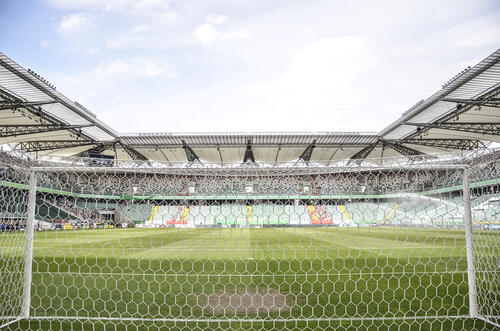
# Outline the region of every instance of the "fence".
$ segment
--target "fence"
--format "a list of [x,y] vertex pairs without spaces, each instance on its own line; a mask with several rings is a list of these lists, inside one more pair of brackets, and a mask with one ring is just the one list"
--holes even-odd
[[500,325],[500,174],[497,154],[493,153],[476,158],[401,159],[388,161],[347,162],[328,167],[311,165],[254,166],[221,166],[197,165],[183,166],[140,164],[116,167],[90,167],[87,161],[58,163],[16,159],[0,163],[0,251],[1,263],[0,326],[13,330],[48,329],[138,330],[148,328],[214,330],[351,329],[433,329],[474,330],[493,329]]

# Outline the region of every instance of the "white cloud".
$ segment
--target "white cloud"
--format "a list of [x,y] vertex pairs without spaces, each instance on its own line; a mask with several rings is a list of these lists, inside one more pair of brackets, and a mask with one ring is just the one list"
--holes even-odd
[[[300,113],[307,109],[314,109],[315,113],[325,115],[325,119],[329,119],[333,108],[339,113],[352,111],[356,111],[364,102],[364,94],[360,88],[352,88],[355,82],[363,79],[363,73],[368,72],[374,67],[377,61],[375,49],[369,42],[362,38],[353,36],[338,38],[325,38],[311,44],[295,52],[293,56],[290,69],[285,73],[269,83],[265,82],[254,86],[258,94],[266,96],[264,104],[259,107],[273,109],[287,110],[293,113]],[[250,89],[254,88],[250,85]]]
[[[277,75],[261,76],[252,81],[235,81],[238,83],[224,83],[188,93],[177,95],[169,98],[169,108],[174,112],[183,111],[196,116],[199,120],[189,125],[191,130],[206,130],[204,123],[210,123],[210,131],[246,131],[250,130],[271,131],[289,130],[306,131],[340,131],[357,130],[353,123],[360,121],[353,119],[360,115],[364,104],[368,104],[366,86],[353,88],[354,84],[366,78],[379,62],[375,46],[365,39],[354,36],[337,38],[323,38],[293,52],[287,67],[283,72]],[[377,129],[388,123],[376,113],[365,113],[363,119],[366,123],[364,127]],[[160,104],[152,103],[151,112],[160,110]],[[244,121],[241,120],[241,113],[253,114]],[[163,130],[155,122],[150,129]],[[217,118],[217,122],[212,121],[213,116]],[[369,79],[371,89],[373,80]]]
[[219,34],[217,30],[210,24],[204,24],[200,26],[194,31],[194,36],[202,43],[206,45],[207,45],[211,44],[214,40],[218,38]]
[[133,1],[135,8],[154,8],[156,9],[160,8],[164,9],[169,7],[169,1],[165,0],[135,0]]
[[170,66],[146,59],[135,59],[131,60],[115,60],[103,63],[96,68],[95,73],[102,78],[108,79],[118,75],[139,76],[151,77],[160,76],[165,76],[168,78],[173,78],[177,76],[177,73]]
[[86,50],[86,53],[90,55],[96,56],[100,54],[101,52],[100,48],[90,48]]
[[225,32],[224,32],[220,35],[220,39],[225,40],[244,40],[251,39],[251,35],[244,29],[238,29],[236,30],[232,30]]
[[[80,65],[72,65],[74,72],[68,73],[61,69],[58,87],[70,90],[77,99],[98,106],[97,111],[113,112],[111,125],[119,131],[223,130],[380,130],[399,117],[401,113],[420,99],[427,97],[440,88],[442,83],[467,65],[473,65],[496,49],[500,35],[498,11],[487,4],[461,0],[423,3],[419,1],[401,2],[393,0],[383,6],[373,3],[321,1],[312,6],[301,1],[273,2],[264,5],[253,2],[130,0],[45,0],[68,13],[76,12],[91,13],[90,21],[65,22],[74,31],[83,31],[99,23],[99,33],[88,33],[69,40],[50,39],[54,50],[64,48],[66,52],[54,55],[70,57],[72,53],[95,55]],[[198,120],[188,122],[174,122],[167,120],[172,113],[181,113]],[[139,119],[136,115],[138,108],[144,109]],[[253,114],[241,120],[241,113]],[[193,50],[193,44],[205,46]],[[429,5],[440,10],[428,11]],[[164,109],[168,98],[168,114]]]
[[500,27],[498,23],[500,20],[500,14],[495,14],[462,23],[454,26],[444,32],[446,39],[453,40],[454,45],[458,47],[481,47],[489,45],[497,45],[500,38]]
[[40,43],[41,47],[45,48],[51,45],[51,42],[48,40],[44,40]]
[[222,31],[217,30],[212,24],[205,23],[200,26],[194,31],[194,35],[202,44],[206,45],[210,45],[217,40],[243,40],[250,39],[251,35],[247,31],[243,29],[234,30]]
[[60,22],[57,29],[59,33],[66,34],[70,34],[84,32],[88,31],[95,23],[95,19],[94,15],[87,13],[73,13],[75,14],[70,14],[63,17]]
[[125,34],[120,36],[119,36],[109,39],[106,43],[107,47],[110,49],[121,49],[140,41],[141,37],[135,36],[129,34]]
[[176,72],[164,66],[152,64],[149,64],[145,66],[145,72],[146,76],[151,77],[163,75],[167,75],[169,78],[173,78],[178,75],[177,74]]
[[121,60],[115,60],[108,63],[100,65],[98,74],[102,76],[107,76],[109,77],[120,74],[131,74],[133,70],[132,69],[132,65],[129,63],[125,61]]
[[143,13],[143,16],[149,19],[153,28],[164,28],[174,23],[178,22],[179,18],[177,14],[174,12],[169,10],[165,10],[157,11],[153,10],[146,13]]
[[[125,106],[126,100],[135,94],[131,91],[136,90],[141,96],[146,86],[156,86],[158,80],[164,84],[178,76],[177,72],[173,66],[165,60],[154,59],[150,58],[143,58],[103,60],[97,66],[79,73],[69,75],[63,72],[56,72],[50,75],[57,84],[62,87],[62,92],[70,98],[85,104],[94,111],[99,113],[99,117],[103,118],[108,117],[115,123],[120,119],[116,112],[112,114],[109,113],[111,105],[120,104]],[[129,88],[135,86],[133,90]],[[142,88],[138,89],[139,84]],[[106,114],[109,116],[100,116]]]
[[296,51],[293,55],[289,70],[270,81],[259,82],[247,86],[249,90],[267,94],[279,97],[290,96],[281,101],[291,100],[295,105],[299,99],[300,103],[309,104],[314,103],[331,104],[334,99],[338,102],[337,96],[354,93],[350,84],[360,77],[361,73],[365,72],[373,67],[377,60],[374,48],[369,42],[362,38],[352,36],[337,38],[324,38]]
[[138,33],[145,32],[149,31],[151,28],[150,24],[139,24],[141,25],[137,25],[132,28],[132,32],[134,33]]
[[226,15],[218,15],[210,14],[206,16],[206,21],[213,24],[224,24],[228,22],[228,19]]
[[47,0],[52,7],[67,10],[90,11],[97,11],[109,13],[117,13],[124,14],[128,16],[132,16],[140,14],[161,14],[168,13],[169,19],[176,19],[176,15],[168,9],[170,8],[170,0]]
[[98,10],[110,12],[113,11],[128,7],[132,4],[134,4],[139,7],[144,7],[148,2],[144,0],[139,1],[133,0],[48,0],[49,4],[54,7],[62,9],[91,10]]
[[179,18],[177,14],[167,9],[159,10],[132,10],[128,19],[132,21],[139,21],[142,23],[128,26],[112,36],[107,38],[106,44],[109,49],[124,49],[136,47],[137,48],[160,48],[170,43],[168,37],[168,31],[172,30]]

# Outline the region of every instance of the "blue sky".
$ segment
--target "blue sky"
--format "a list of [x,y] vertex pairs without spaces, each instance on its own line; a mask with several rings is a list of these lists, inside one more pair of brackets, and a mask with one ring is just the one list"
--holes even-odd
[[30,1],[0,0],[0,50],[24,67],[33,69],[54,84],[62,93],[86,106],[119,132],[296,131],[379,131],[388,125],[419,100],[426,98],[439,89],[444,82],[469,65],[474,65],[500,46],[500,2],[496,1],[256,1],[205,0],[201,1],[121,0],[48,0]]

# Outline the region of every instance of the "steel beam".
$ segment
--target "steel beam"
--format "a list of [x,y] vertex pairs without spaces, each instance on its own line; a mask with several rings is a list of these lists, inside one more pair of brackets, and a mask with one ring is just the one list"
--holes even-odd
[[197,155],[187,143],[183,140],[182,139],[182,143],[184,151],[185,151],[188,162],[192,163],[196,161],[200,162],[199,158]]
[[383,143],[384,145],[389,147],[396,151],[404,156],[415,156],[424,155],[425,153],[416,150],[402,145],[398,143],[384,142]]
[[281,144],[279,145],[278,146],[278,147],[275,158],[274,164],[276,165],[278,161],[279,154],[281,150],[282,146],[281,148]]
[[372,152],[378,143],[379,142],[377,142],[368,145],[361,150],[356,153],[352,156],[351,157],[348,163],[349,165],[352,161],[356,161],[359,164],[362,160],[366,159],[368,155]]
[[327,166],[329,166],[333,158],[337,153],[340,150],[342,150],[342,147],[341,146],[335,149],[335,150],[330,157],[328,161]]
[[52,124],[28,124],[24,125],[0,125],[0,138],[25,135],[30,134],[42,133],[56,131],[65,130],[80,129],[85,127],[89,127],[91,125],[74,125]]
[[52,141],[26,141],[20,142],[16,145],[16,149],[25,151],[26,152],[34,152],[51,150],[71,148],[82,146],[85,146],[98,144],[98,142],[93,140],[54,140]]
[[500,108],[500,98],[494,97],[490,97],[486,98],[472,99],[448,98],[443,98],[439,101],[450,102],[465,105],[484,106],[498,108]]
[[[435,122],[440,123],[449,123],[459,118],[463,114],[469,111],[474,107],[480,107],[481,101],[488,100],[496,100],[500,99],[496,96],[500,94],[500,87],[497,87],[486,94],[480,98],[476,99],[466,99],[448,98],[444,98],[438,99],[441,101],[458,103],[457,104],[456,108],[451,110],[439,118],[435,119]],[[430,127],[421,126],[421,130],[418,130],[406,137],[412,139],[431,129]]]
[[99,145],[88,150],[89,153],[101,154],[103,152],[108,149],[113,147],[116,143],[117,142],[113,142],[109,143],[105,143],[99,144]]
[[50,101],[29,102],[25,102],[16,100],[15,101],[7,100],[4,100],[0,101],[0,111],[3,110],[15,110],[19,108],[25,108],[29,107],[38,106],[57,103],[57,102],[52,100]]
[[124,144],[120,143],[121,146],[125,151],[134,161],[149,161],[149,159],[141,153],[139,152],[135,149],[128,146]]
[[494,106],[495,100],[499,100],[498,96],[500,92],[500,87],[497,87],[486,94],[480,98],[476,99],[469,99],[447,98],[443,98],[439,100],[444,101],[457,103],[456,110],[452,111],[437,119],[436,118],[436,122],[442,123],[446,123],[451,121],[455,118],[459,118],[460,115],[470,110],[474,107],[481,107],[481,104],[486,105],[484,102],[490,99],[489,103]]
[[316,144],[316,140],[317,139],[313,140],[311,144],[309,144],[299,157],[299,160],[302,160],[306,162],[310,162],[312,155],[314,148],[315,150]]
[[253,163],[255,163],[255,158],[253,153],[251,139],[248,139],[246,147],[246,149],[243,160],[243,163],[250,161]]
[[224,165],[224,163],[222,155],[220,148],[219,144],[218,146],[217,144],[217,150],[220,158],[221,164],[222,165]]
[[409,122],[405,125],[410,125],[418,127],[430,128],[443,129],[457,131],[482,134],[487,135],[500,135],[500,123],[489,123],[485,122],[481,123],[473,122],[460,122],[438,123],[415,123]]
[[479,140],[461,139],[425,139],[410,138],[406,139],[402,139],[395,142],[406,144],[412,144],[426,146],[441,148],[449,149],[468,150],[472,150],[477,149],[483,145]]
[[[19,98],[8,93],[8,91],[5,91],[0,88],[0,98],[3,98],[2,102],[14,104],[20,104],[25,103],[21,108],[26,110],[30,115],[39,119],[41,124],[54,124],[59,125],[64,124],[57,119],[46,113],[42,110],[40,106],[28,105],[29,103],[24,102]],[[69,129],[69,131],[78,136],[79,135],[86,139],[92,139],[91,137],[81,133],[78,129]],[[39,104],[41,102],[34,102]],[[49,103],[54,103],[53,101]]]
[[77,154],[74,156],[81,157],[90,157],[90,155],[91,153],[96,154],[100,154],[106,150],[113,147],[116,143],[117,142],[112,142],[108,143],[101,143],[96,146],[84,151]]

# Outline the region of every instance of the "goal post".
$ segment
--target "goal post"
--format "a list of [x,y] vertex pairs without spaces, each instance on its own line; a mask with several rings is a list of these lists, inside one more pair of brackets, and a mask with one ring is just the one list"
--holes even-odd
[[28,255],[33,251],[27,248],[27,240],[23,230],[27,220],[29,175],[29,170],[25,168],[17,168],[1,160],[0,165],[0,285],[0,329],[15,326],[23,317],[23,303],[25,287],[24,286],[25,275],[31,276],[31,269],[26,267],[26,263],[32,260]]
[[[500,162],[498,151],[493,151],[494,157],[468,167],[468,178],[470,182],[470,192],[474,196],[470,199],[473,203],[471,208],[467,208],[465,212],[470,212],[471,224],[471,235],[467,234],[470,245],[471,257],[467,260],[474,272],[469,279],[469,294],[477,299],[475,301],[469,300],[476,305],[471,305],[471,316],[475,313],[477,318],[486,322],[486,328],[495,329],[500,328],[500,206],[499,174]],[[486,178],[498,178],[490,182],[492,185],[477,185],[489,180]]]
[[32,271],[33,253],[34,227],[36,196],[37,172],[31,171],[29,176],[28,199],[27,213],[26,218],[25,237],[26,241],[25,248],[24,274],[23,285],[23,292],[21,316],[23,319],[29,318],[30,314],[31,298]]
[[472,212],[471,208],[470,185],[469,170],[466,166],[463,171],[463,181],[462,179],[463,187],[464,209],[464,220],[466,243],[467,265],[467,271],[469,294],[469,313],[471,318],[476,318],[478,315],[476,282],[476,275],[474,255],[473,230]]

